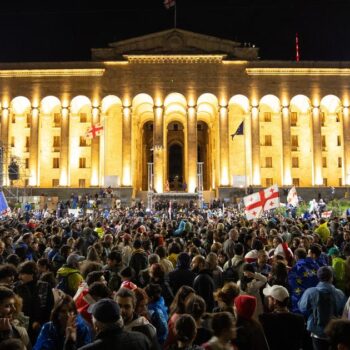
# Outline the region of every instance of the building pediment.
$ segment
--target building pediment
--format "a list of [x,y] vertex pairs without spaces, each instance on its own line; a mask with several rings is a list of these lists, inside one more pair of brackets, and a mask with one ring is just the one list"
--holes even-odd
[[254,60],[258,59],[258,48],[252,47],[243,47],[240,42],[233,41],[225,39],[221,39],[216,37],[192,32],[180,29],[172,29],[116,42],[110,43],[108,48],[98,48],[92,49],[92,60],[119,60],[129,56],[142,55],[222,55],[229,59],[250,60]]

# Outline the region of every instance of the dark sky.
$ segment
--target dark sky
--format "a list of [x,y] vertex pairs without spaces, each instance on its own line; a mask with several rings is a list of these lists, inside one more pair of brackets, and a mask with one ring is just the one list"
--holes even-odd
[[[90,60],[90,47],[106,47],[107,43],[171,28],[173,24],[173,10],[166,10],[163,5],[163,0],[130,0],[126,1],[114,0],[96,0],[91,3],[85,0],[20,0],[1,2],[0,13],[0,29],[1,37],[0,62],[45,61],[81,61]],[[295,56],[295,32],[299,33],[301,60],[350,60],[350,0],[289,0],[177,0],[178,27],[183,29],[243,42],[251,42],[260,48],[260,58],[266,60],[293,60]]]

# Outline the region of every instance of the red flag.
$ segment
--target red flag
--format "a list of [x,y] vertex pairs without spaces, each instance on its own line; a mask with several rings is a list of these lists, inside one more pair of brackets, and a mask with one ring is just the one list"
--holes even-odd
[[88,128],[86,132],[86,137],[88,138],[92,138],[92,139],[96,137],[96,136],[100,136],[103,130],[103,126],[99,125],[100,124],[95,124]]
[[300,59],[299,52],[299,42],[298,33],[296,33],[296,60],[298,63]]
[[164,5],[166,9],[170,9],[172,7],[176,5],[176,0],[164,0]]

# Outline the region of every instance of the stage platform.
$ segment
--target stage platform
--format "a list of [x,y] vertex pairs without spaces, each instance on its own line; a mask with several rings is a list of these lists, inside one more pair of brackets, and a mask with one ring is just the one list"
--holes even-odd
[[168,191],[170,192],[158,193],[154,193],[153,196],[153,201],[175,201],[179,203],[193,201],[198,201],[199,197],[198,193],[190,193],[184,192]]

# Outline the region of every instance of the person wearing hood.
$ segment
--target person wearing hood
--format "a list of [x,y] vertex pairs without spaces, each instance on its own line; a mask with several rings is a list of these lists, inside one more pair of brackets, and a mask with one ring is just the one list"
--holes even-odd
[[57,278],[59,282],[57,288],[61,289],[64,292],[69,295],[74,296],[78,289],[80,284],[84,280],[79,270],[79,263],[85,258],[74,253],[69,255],[66,261],[66,264],[57,271]]
[[150,301],[148,305],[148,310],[151,318],[151,322],[157,331],[157,338],[160,345],[164,343],[167,338],[168,334],[168,323],[167,325],[168,315],[167,308],[165,305],[164,298],[161,296],[162,290],[161,286],[158,284],[149,284],[145,289]]
[[195,278],[195,273],[190,269],[191,259],[187,253],[183,252],[178,255],[176,269],[170,272],[168,276],[169,280],[170,287],[171,287],[174,294],[178,291],[181,286],[185,285],[193,288],[193,282]]
[[193,287],[197,294],[205,300],[207,304],[207,309],[210,313],[214,307],[214,296],[213,294],[215,290],[215,283],[204,257],[200,255],[196,255],[193,259],[191,264],[193,272],[198,273],[193,282]]
[[116,295],[115,300],[118,304],[121,311],[121,315],[123,319],[125,331],[135,331],[140,332],[146,335],[150,341],[152,345],[151,349],[156,350],[160,349],[160,347],[157,338],[157,332],[155,327],[143,316],[136,314],[136,297],[134,292],[126,288],[120,288]]
[[319,235],[319,236],[321,239],[323,244],[325,244],[327,240],[330,236],[330,230],[329,230],[327,221],[325,219],[321,219],[320,221],[320,225],[316,228],[314,232]]

